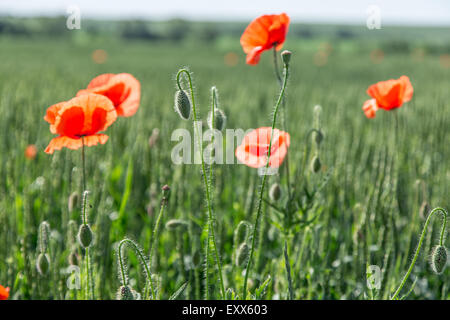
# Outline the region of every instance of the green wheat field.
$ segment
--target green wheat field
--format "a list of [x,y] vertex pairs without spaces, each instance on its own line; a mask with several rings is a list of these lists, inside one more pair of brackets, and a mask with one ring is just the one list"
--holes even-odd
[[[185,23],[188,27],[175,29],[169,22],[129,25],[120,22],[90,21],[80,30],[66,30],[62,19],[3,19],[0,37],[0,285],[11,288],[9,299],[123,299],[125,285],[134,299],[390,299],[401,282],[412,261],[425,221],[434,207],[449,209],[450,153],[450,44],[449,29],[385,27],[371,31],[361,27],[291,25],[283,48],[292,52],[284,107],[275,126],[281,129],[283,118],[290,136],[289,159],[290,185],[297,195],[295,210],[288,199],[285,162],[277,175],[267,177],[247,287],[244,293],[245,273],[257,213],[258,195],[262,179],[256,170],[241,164],[214,164],[210,186],[217,253],[208,237],[208,212],[201,166],[196,164],[176,165],[171,160],[171,151],[178,142],[170,140],[173,131],[182,127],[193,132],[192,121],[183,121],[174,110],[177,71],[186,66],[193,76],[197,115],[205,123],[211,107],[211,86],[218,88],[219,106],[227,116],[226,129],[270,127],[280,88],[274,73],[272,51],[265,52],[257,66],[248,66],[238,40],[247,23]],[[43,118],[48,107],[71,98],[98,74],[125,72],[134,75],[141,83],[141,104],[135,117],[119,118],[109,130],[107,144],[86,148],[87,188],[90,192],[83,207],[81,150],[64,149],[51,155],[43,152],[53,136]],[[430,266],[433,248],[438,244],[443,221],[441,212],[436,212],[425,232],[419,256],[400,294],[406,299],[450,299],[450,268],[437,275]],[[368,85],[407,74],[415,90],[412,100],[394,112],[379,111],[375,119],[367,119],[362,110]],[[76,238],[85,208],[94,238],[89,249],[90,277],[86,268],[87,254]],[[320,129],[324,136],[320,149],[320,169],[310,170],[315,148],[311,129]],[[38,260],[42,241],[46,242],[49,265],[43,267]],[[379,286],[369,286],[371,265],[379,268]],[[268,194],[276,182],[282,187],[279,200]],[[24,151],[30,144],[37,147],[36,157],[27,158]],[[122,270],[118,258],[118,245],[124,238],[134,241],[122,243]],[[103,49],[101,63],[93,61],[93,51]],[[62,24],[60,33],[49,32],[58,23]],[[144,33],[135,30],[144,27],[155,31]],[[164,184],[170,187],[169,195],[162,193]],[[398,119],[398,142],[394,130]],[[157,225],[161,205],[164,209]],[[153,258],[148,261],[153,246]]]

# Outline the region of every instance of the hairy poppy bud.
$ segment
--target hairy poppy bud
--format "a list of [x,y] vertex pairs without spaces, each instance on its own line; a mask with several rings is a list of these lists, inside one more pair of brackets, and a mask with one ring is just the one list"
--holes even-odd
[[36,262],[36,266],[37,270],[41,276],[45,276],[48,273],[50,265],[50,259],[48,255],[49,254],[40,253],[42,254],[39,254],[37,259]]
[[289,65],[292,54],[290,51],[286,50],[284,50],[281,54],[282,60],[285,65]]
[[319,172],[319,171],[321,168],[321,163],[320,159],[318,155],[317,155],[315,156],[314,156],[311,162],[311,171],[315,173]]
[[272,201],[277,201],[280,199],[281,195],[281,188],[279,184],[278,183],[274,183],[271,187],[269,191],[269,196]]
[[189,119],[191,111],[191,104],[188,96],[185,90],[178,90],[175,95],[175,111],[179,114],[182,119],[187,120]]
[[133,290],[127,285],[125,286],[121,286],[118,291],[116,296],[117,300],[135,300],[134,293],[133,295]]
[[433,271],[437,274],[441,274],[444,270],[447,263],[447,252],[445,247],[440,245],[434,248],[431,258],[431,264]]
[[323,140],[324,136],[321,130],[319,128],[316,132],[315,130],[313,134],[314,142],[315,142],[317,146],[321,146],[320,145]]
[[188,224],[186,221],[178,219],[170,219],[166,224],[166,229],[173,231],[179,229],[187,229],[188,225]]
[[46,253],[48,247],[48,243],[50,234],[50,226],[47,221],[43,221],[40,225],[39,230],[39,252],[42,253]]
[[234,242],[237,247],[237,244],[245,242],[247,239],[249,234],[250,234],[252,226],[251,225],[248,221],[243,220],[243,221],[240,222],[234,232]]
[[245,265],[248,259],[249,255],[249,246],[244,241],[239,247],[237,251],[236,258],[236,265],[239,267],[241,267]]
[[69,213],[73,212],[73,211],[78,205],[79,200],[79,196],[78,192],[74,192],[69,196],[68,205],[68,209]]
[[211,111],[209,112],[207,122],[210,129],[216,129],[220,131],[222,131],[225,127],[226,121],[226,117],[224,113],[221,109],[216,108],[214,111],[214,128],[212,122],[212,113]]
[[78,240],[81,246],[85,248],[88,248],[90,245],[92,241],[93,237],[92,231],[89,225],[86,224],[82,224],[79,229],[78,238]]

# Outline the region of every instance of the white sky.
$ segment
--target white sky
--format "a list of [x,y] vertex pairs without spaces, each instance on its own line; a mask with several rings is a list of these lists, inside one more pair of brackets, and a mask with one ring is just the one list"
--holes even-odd
[[45,15],[65,15],[67,8],[71,5],[76,5],[80,8],[82,17],[111,19],[139,18],[164,19],[177,17],[195,20],[235,20],[246,21],[264,13],[277,13],[286,12],[294,22],[321,22],[358,24],[365,23],[368,15],[366,11],[370,5],[376,5],[380,8],[382,23],[389,24],[430,25],[445,25],[450,26],[450,0],[306,0],[181,0],[60,0],[0,0],[0,15],[18,15],[22,16]]

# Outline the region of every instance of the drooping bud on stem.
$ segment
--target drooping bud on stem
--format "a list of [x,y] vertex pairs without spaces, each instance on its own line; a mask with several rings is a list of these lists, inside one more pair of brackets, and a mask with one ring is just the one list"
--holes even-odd
[[243,242],[239,247],[237,251],[236,257],[236,261],[235,261],[237,266],[240,267],[244,266],[246,264],[249,257],[249,247],[246,242]]
[[191,111],[191,103],[189,98],[185,90],[178,90],[175,95],[175,111],[179,114],[182,119],[187,120],[189,119]]
[[269,191],[269,196],[272,201],[278,201],[281,197],[281,188],[279,184],[278,183],[274,183],[271,187]]
[[447,251],[445,247],[441,245],[437,245],[434,249],[432,253],[431,260],[431,266],[433,270],[436,274],[441,274],[444,270],[446,266],[447,262]]
[[311,171],[314,173],[318,173],[321,168],[321,163],[320,159],[318,155],[315,155],[312,160],[311,163]]

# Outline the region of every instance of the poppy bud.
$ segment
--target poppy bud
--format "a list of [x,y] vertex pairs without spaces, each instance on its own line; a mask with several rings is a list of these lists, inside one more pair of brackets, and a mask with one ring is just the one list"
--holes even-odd
[[282,60],[283,62],[286,66],[289,65],[292,53],[290,51],[286,50],[284,50],[281,54]]
[[321,168],[321,163],[320,159],[318,155],[315,155],[311,162],[311,171],[315,173],[319,172],[319,171]]
[[238,244],[246,241],[249,234],[250,234],[251,230],[251,224],[247,221],[244,220],[240,222],[234,232],[234,242],[236,245]]
[[38,256],[36,263],[36,266],[37,270],[41,276],[45,276],[48,273],[50,265],[50,259],[48,255],[49,254],[40,253]]
[[213,128],[212,121],[212,113],[211,111],[209,112],[207,121],[208,125],[211,130],[214,129],[221,131],[225,128],[226,121],[226,117],[223,111],[222,110],[217,108],[217,109],[214,110],[214,126]]
[[42,253],[46,253],[48,247],[48,243],[50,234],[50,227],[48,223],[49,222],[44,221],[40,224],[39,231],[39,252]]
[[135,300],[132,290],[128,285],[124,286],[121,286],[118,291],[116,296],[117,300]]
[[74,266],[78,266],[79,264],[79,259],[77,254],[76,251],[72,251],[69,255],[68,257],[68,261],[69,265]]
[[175,95],[175,111],[179,114],[182,119],[187,120],[189,119],[191,111],[191,104],[188,96],[185,90],[178,90]]
[[434,248],[431,258],[431,264],[433,271],[437,274],[441,274],[444,270],[447,263],[447,252],[445,247],[440,245]]
[[173,231],[179,229],[187,229],[188,225],[188,224],[186,221],[178,219],[170,219],[166,224],[166,229]]
[[272,185],[269,191],[269,196],[272,201],[277,201],[280,199],[281,195],[281,188],[279,184],[277,183],[276,183]]
[[68,207],[69,213],[73,212],[74,209],[78,206],[79,196],[78,192],[73,192],[69,197],[68,203]]
[[167,184],[162,187],[163,195],[163,196],[167,198],[169,196],[170,192],[170,188]]
[[241,267],[245,265],[248,259],[249,255],[249,246],[244,241],[239,247],[237,251],[236,258],[236,265],[239,267]]
[[93,237],[92,231],[89,225],[87,224],[82,224],[79,229],[78,238],[78,240],[81,246],[85,248],[88,248],[90,245],[92,241]]
[[77,224],[74,220],[70,220],[68,223],[67,234],[67,238],[68,242],[71,246],[75,245],[77,234],[77,228],[78,230]]
[[320,129],[316,131],[315,130],[313,134],[314,136],[314,142],[315,142],[317,146],[319,146],[323,140],[324,136],[321,130]]

